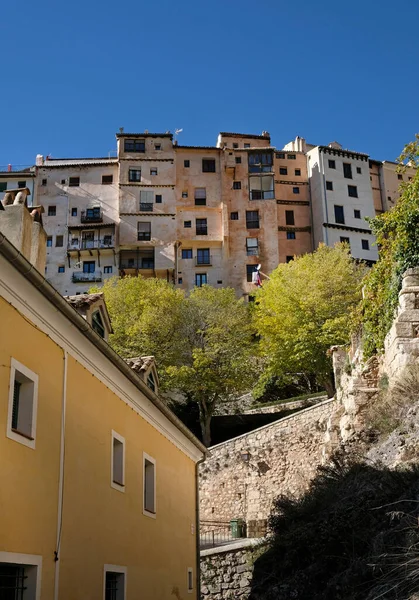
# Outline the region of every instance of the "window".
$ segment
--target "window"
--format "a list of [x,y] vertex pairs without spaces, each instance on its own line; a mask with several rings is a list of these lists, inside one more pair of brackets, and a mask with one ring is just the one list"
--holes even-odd
[[188,192],[189,191],[186,190],[182,191],[182,198],[188,198]]
[[143,512],[149,516],[155,516],[156,512],[156,461],[145,453],[143,453]]
[[286,221],[286,225],[295,225],[294,212],[293,210],[286,210],[285,213]]
[[18,187],[19,189],[24,188],[26,188],[26,181],[18,181]]
[[156,194],[155,198],[155,202],[158,203],[162,203],[162,195],[160,194]]
[[329,168],[334,169],[336,169],[336,164],[335,160],[330,160],[329,158],[328,163]]
[[113,183],[113,175],[102,175],[102,184],[104,185],[108,185]]
[[150,241],[151,239],[151,222],[138,222],[138,240],[141,241]]
[[333,182],[331,181],[326,181],[326,190],[333,191]]
[[156,386],[154,378],[152,373],[150,372],[147,378],[147,385],[154,393],[156,390]]
[[58,247],[63,247],[63,235],[57,235],[56,237],[56,241],[55,246]]
[[258,238],[246,238],[246,251],[248,256],[257,256],[259,253]]
[[107,274],[111,274],[113,271],[113,267],[111,266],[104,266],[104,273]]
[[65,266],[63,265],[59,265],[58,268],[58,273],[64,273],[65,271]]
[[230,215],[230,219],[233,220],[239,220],[239,213],[237,212],[231,212]]
[[258,265],[246,265],[246,281],[251,283],[253,278],[253,274],[256,270],[256,266]]
[[362,172],[361,168],[359,167],[356,168],[357,174],[361,174]]
[[154,167],[155,168],[150,168],[150,176],[157,176],[158,174],[158,169]]
[[351,198],[352,197],[358,198],[357,186],[348,185],[348,194]]
[[120,491],[124,491],[125,479],[125,439],[116,432],[112,430],[111,435],[112,446],[111,447],[111,487]]
[[285,153],[276,153],[276,155],[275,155],[277,159],[285,159]]
[[69,186],[72,187],[78,187],[80,184],[80,177],[70,177],[69,180]]
[[188,592],[193,592],[194,587],[193,576],[193,570],[192,568],[188,568],[187,573],[187,588]]
[[93,313],[92,318],[92,327],[94,331],[100,335],[100,337],[105,338],[105,329],[102,317],[99,309]]
[[145,190],[141,190],[140,193],[140,211],[144,211],[149,212],[153,211],[154,192],[153,191]]
[[398,180],[403,180],[403,175],[402,174],[398,174],[398,176],[397,174]]
[[288,240],[295,240],[296,238],[296,233],[293,231],[288,231],[286,236]]
[[46,186],[47,184],[47,179],[42,179],[42,186]]
[[344,214],[344,210],[343,206],[335,205],[334,206],[335,222],[340,224],[344,224],[345,223]]
[[2,552],[4,562],[0,562],[0,598],[3,600],[34,600],[41,597],[41,579],[42,557],[38,555],[25,555],[14,553]]
[[235,157],[235,163],[237,164],[241,164],[242,160],[240,156],[236,156],[238,157]]
[[233,148],[236,149],[240,146],[239,145],[238,143],[233,143]]
[[84,261],[83,264],[83,273],[94,273],[95,271],[95,261]]
[[196,235],[207,235],[207,219],[205,218],[199,218],[201,219],[196,219]]
[[192,222],[190,221],[184,221],[184,228],[191,228],[192,224]]
[[343,243],[350,245],[350,238],[348,237],[340,237],[340,242]]
[[292,256],[286,256],[286,263],[288,263],[292,261],[294,257]]
[[249,181],[250,195],[250,200],[270,199],[274,199],[274,180],[273,176],[267,175],[262,176],[250,177]]
[[359,219],[361,218],[361,211],[357,209],[354,209],[354,218]]
[[161,151],[162,147],[160,143],[155,143],[155,150],[157,151]]
[[215,159],[202,159],[202,171],[208,173],[215,173],[216,171],[216,163]]
[[300,192],[300,191],[299,187],[293,187],[293,194],[299,194]]
[[200,287],[207,284],[207,274],[205,273],[197,273],[195,276],[195,286]]
[[369,240],[363,239],[361,241],[362,245],[362,249],[365,250],[369,250]]
[[55,205],[52,205],[48,206],[48,216],[56,216],[56,207]]
[[248,229],[252,229],[259,228],[259,211],[246,211],[246,228]]
[[190,160],[184,160],[184,166],[185,168],[189,168],[190,166]]
[[141,180],[141,170],[139,169],[129,169],[129,182],[140,182]]
[[240,190],[241,188],[241,181],[234,181],[233,184],[233,189],[236,190]]
[[5,192],[7,189],[7,182],[0,182],[0,193],[3,192]]
[[76,208],[72,208],[71,211],[71,215],[72,217],[76,217],[78,212],[78,209]]
[[11,360],[8,416],[7,437],[35,450],[36,423],[38,392],[38,375],[13,358]]
[[200,206],[205,206],[206,204],[206,188],[195,188],[194,197],[195,201],[195,205]]
[[182,249],[182,251],[181,255],[182,259],[192,259],[193,257],[193,253],[192,249]]
[[52,236],[48,236],[47,238],[47,242],[46,243],[47,247],[52,247]]
[[343,163],[343,169],[344,177],[352,179],[352,167],[350,163]]
[[178,283],[180,286],[183,282],[183,281],[182,277],[178,277]]
[[248,154],[248,168],[250,173],[263,173],[272,171],[273,159],[273,154],[270,152],[260,153],[252,152]]
[[210,265],[211,263],[210,250],[207,248],[203,249],[197,249],[197,265]]
[[287,175],[288,173],[287,167],[280,167],[279,169],[279,173],[282,175]]
[[144,153],[145,151],[145,139],[139,139],[135,140],[131,139],[126,139],[124,143],[124,150],[125,152]]
[[250,148],[251,147],[250,143],[244,143],[244,148]]
[[61,182],[62,185],[65,185],[66,181],[65,179],[62,179]]
[[289,160],[294,160],[296,159],[296,155],[294,154],[288,154],[287,157]]
[[126,573],[127,571],[126,567],[121,567],[114,565],[105,565],[104,584],[104,600],[125,600]]
[[295,176],[301,176],[301,169],[295,169]]

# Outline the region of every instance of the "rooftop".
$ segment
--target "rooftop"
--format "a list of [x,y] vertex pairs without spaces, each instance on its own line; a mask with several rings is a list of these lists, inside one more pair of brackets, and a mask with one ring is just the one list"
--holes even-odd
[[261,135],[251,134],[238,133],[230,132],[220,132],[219,136],[230,137],[242,138],[251,139],[269,139],[270,141],[270,134],[266,131],[264,136],[262,133]]
[[86,308],[94,304],[98,301],[103,299],[103,292],[99,293],[87,294],[82,294],[70,296],[63,296],[73,307],[77,309]]
[[145,132],[133,133],[129,133],[121,132],[116,134],[116,138],[125,137],[134,137],[132,138],[139,137],[163,137],[172,139],[173,138],[173,134],[169,132],[161,133],[150,133],[147,131]]

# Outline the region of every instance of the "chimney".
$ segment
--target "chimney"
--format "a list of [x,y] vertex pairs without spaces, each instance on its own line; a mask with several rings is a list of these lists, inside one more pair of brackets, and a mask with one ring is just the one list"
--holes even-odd
[[37,154],[36,157],[36,166],[42,166],[44,161],[44,159],[43,155],[39,154]]
[[262,136],[266,138],[270,138],[270,135],[268,131],[263,131],[262,134]]
[[10,172],[12,171],[12,165],[10,164],[8,164],[7,171]]

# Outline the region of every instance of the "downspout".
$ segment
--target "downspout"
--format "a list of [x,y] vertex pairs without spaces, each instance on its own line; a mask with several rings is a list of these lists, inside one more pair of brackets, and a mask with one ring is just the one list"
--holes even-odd
[[55,566],[54,587],[54,600],[58,600],[59,590],[59,579],[60,553],[62,534],[63,507],[64,475],[65,445],[65,422],[66,412],[67,390],[67,374],[68,356],[66,351],[63,351],[63,362],[64,360],[63,375],[62,404],[61,429],[60,456],[59,477],[58,500],[57,528],[56,549],[54,553]]
[[196,591],[197,589],[196,599],[200,600],[201,596],[200,565],[200,523],[199,500],[199,467],[205,460],[205,456],[197,462],[195,466],[195,475],[196,505],[196,522],[195,526],[196,538]]

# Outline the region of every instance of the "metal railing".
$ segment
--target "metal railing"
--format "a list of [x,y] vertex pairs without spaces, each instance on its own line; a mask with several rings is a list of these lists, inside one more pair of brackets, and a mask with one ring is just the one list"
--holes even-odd
[[248,247],[247,250],[247,256],[257,256],[259,253],[259,248],[257,247]]
[[81,222],[83,223],[102,222],[103,220],[103,211],[99,210],[91,211],[83,210],[85,211],[81,211]]
[[225,545],[230,543],[238,538],[246,537],[245,527],[239,531],[233,532],[232,526],[230,522],[214,521],[200,521],[200,548],[203,549]]
[[130,261],[121,259],[123,260],[120,260],[119,268],[123,270],[136,269],[134,270],[149,269],[154,269],[154,262],[153,260],[139,259],[138,262]]
[[212,263],[212,257],[211,255],[207,255],[201,256],[197,255],[195,258],[195,264],[199,266],[206,265],[211,265]]
[[82,272],[74,271],[72,275],[72,281],[75,282],[97,282],[102,281],[102,272],[101,270],[97,270],[93,272]]
[[153,212],[153,203],[140,203],[140,211],[145,212]]
[[113,238],[110,240],[106,239],[97,239],[91,240],[81,239],[74,243],[70,239],[68,246],[68,250],[78,250],[101,249],[114,248],[114,240]]

